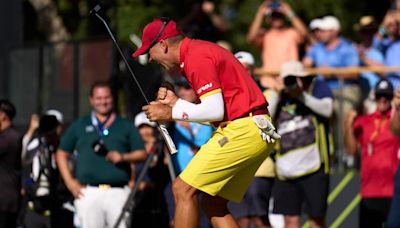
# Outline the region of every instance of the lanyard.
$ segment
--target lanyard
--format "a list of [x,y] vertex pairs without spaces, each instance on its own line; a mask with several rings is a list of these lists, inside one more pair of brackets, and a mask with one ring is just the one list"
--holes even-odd
[[106,120],[102,123],[96,118],[94,111],[92,111],[91,114],[91,118],[92,124],[95,128],[99,136],[108,136],[110,132],[109,133],[109,128],[112,124],[114,121],[116,117],[116,115],[114,112],[109,115]]
[[375,119],[374,122],[374,130],[370,137],[369,141],[371,142],[369,143],[373,143],[378,137],[381,133],[381,131],[383,127],[386,123],[387,122],[387,118],[385,116],[384,119]]

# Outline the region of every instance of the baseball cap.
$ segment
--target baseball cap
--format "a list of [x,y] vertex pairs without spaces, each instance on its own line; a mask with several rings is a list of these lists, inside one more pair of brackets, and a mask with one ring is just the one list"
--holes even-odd
[[321,18],[314,18],[316,19],[312,19],[309,25],[309,28],[312,30],[319,29],[322,22],[323,22]]
[[147,117],[144,112],[141,112],[139,113],[135,116],[135,120],[134,121],[135,127],[140,127],[142,125],[147,125],[153,127],[157,126],[155,122],[151,122]]
[[334,16],[325,16],[324,18],[323,16],[321,23],[320,21],[319,26],[318,28],[322,30],[331,30],[340,31],[341,27],[339,20]]
[[280,69],[280,76],[283,78],[290,76],[302,77],[309,76],[310,74],[304,70],[303,64],[301,62],[297,61],[291,61],[283,64]]
[[59,111],[55,109],[49,109],[51,110],[47,110],[45,114],[47,115],[51,115],[56,117],[56,118],[59,123],[63,123],[63,114]]
[[353,26],[356,31],[362,31],[360,32],[371,30],[375,32],[375,31],[378,27],[378,26],[374,17],[370,15],[365,15],[367,16],[362,16],[359,20],[359,22]]
[[376,84],[375,89],[375,97],[382,96],[393,96],[394,94],[394,88],[392,84],[389,80],[385,79],[382,79]]
[[181,33],[176,27],[176,22],[168,18],[164,17],[162,17],[154,20],[146,25],[143,30],[141,47],[136,50],[133,54],[132,56],[135,58],[139,56],[148,52],[152,45],[160,40],[169,38],[181,34]]
[[234,54],[234,56],[242,63],[246,63],[250,65],[254,66],[255,62],[253,55],[251,53],[244,51],[240,51]]

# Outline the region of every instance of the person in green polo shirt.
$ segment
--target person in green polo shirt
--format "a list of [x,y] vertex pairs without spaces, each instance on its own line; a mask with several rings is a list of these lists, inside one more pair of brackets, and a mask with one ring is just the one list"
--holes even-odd
[[[144,149],[143,143],[134,124],[125,119],[118,116],[113,111],[113,101],[110,84],[104,82],[96,82],[91,87],[89,100],[93,110],[89,115],[81,118],[74,122],[67,130],[63,136],[56,156],[58,167],[68,189],[75,197],[75,205],[81,227],[113,227],[129,194],[129,189],[127,185],[130,178],[130,163],[140,162],[146,159],[147,155]],[[69,156],[76,151],[77,153],[77,163],[74,175],[68,165]]]

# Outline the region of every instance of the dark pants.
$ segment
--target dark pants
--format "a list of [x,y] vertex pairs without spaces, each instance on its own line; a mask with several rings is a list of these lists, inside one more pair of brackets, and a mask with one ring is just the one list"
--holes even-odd
[[0,228],[12,228],[16,227],[17,213],[5,211],[0,211]]
[[27,228],[50,228],[50,218],[49,216],[45,216],[28,209],[27,210],[25,216],[24,223],[24,227]]
[[398,166],[395,177],[395,184],[393,198],[392,198],[390,211],[387,222],[387,227],[390,228],[396,228],[400,227],[400,166]]
[[361,200],[360,208],[359,227],[362,228],[366,228],[370,227],[372,228],[379,227],[383,227],[383,226],[387,219],[390,207],[391,198],[367,198]]

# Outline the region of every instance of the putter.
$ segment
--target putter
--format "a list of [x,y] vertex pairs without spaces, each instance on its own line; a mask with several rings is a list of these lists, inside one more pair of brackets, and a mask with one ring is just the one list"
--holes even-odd
[[[132,70],[129,64],[115,38],[113,34],[105,20],[98,14],[101,10],[101,7],[98,3],[92,10],[90,10],[89,14],[92,15],[96,16],[104,25],[107,30],[109,35],[122,58],[135,83],[139,89],[140,92],[144,99],[147,104],[151,104],[150,103],[143,90],[140,84]],[[157,128],[162,136],[171,154],[173,154],[177,152],[177,151],[176,147],[165,126],[160,124],[156,121]]]

